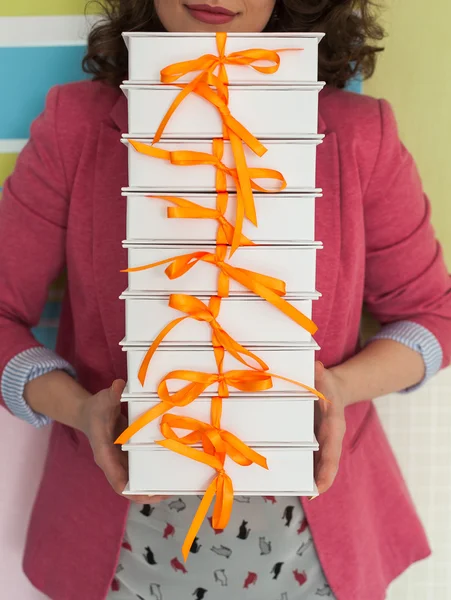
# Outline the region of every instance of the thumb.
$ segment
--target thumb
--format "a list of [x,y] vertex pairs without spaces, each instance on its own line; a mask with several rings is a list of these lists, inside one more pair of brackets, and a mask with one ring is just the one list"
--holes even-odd
[[118,402],[120,402],[121,398],[122,395],[126,385],[125,381],[121,379],[118,379],[113,382],[111,387],[109,391],[111,396]]
[[316,384],[317,384],[323,380],[326,370],[324,364],[320,361],[315,361],[315,378]]

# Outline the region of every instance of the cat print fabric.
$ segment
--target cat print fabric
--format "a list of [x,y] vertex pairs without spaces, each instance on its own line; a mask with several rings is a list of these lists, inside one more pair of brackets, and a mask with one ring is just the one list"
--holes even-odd
[[184,537],[202,497],[171,497],[157,505],[131,506],[118,566],[107,600],[229,600],[233,598],[244,600],[336,600],[324,576],[299,499],[294,497],[235,497],[234,508],[227,530],[213,530],[211,522],[212,508],[193,543],[188,560],[184,563],[180,552]]

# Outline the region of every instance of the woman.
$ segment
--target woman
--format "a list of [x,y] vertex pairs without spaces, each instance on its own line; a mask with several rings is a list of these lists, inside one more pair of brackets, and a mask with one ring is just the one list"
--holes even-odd
[[[430,222],[430,209],[412,159],[399,140],[393,115],[387,103],[340,91],[355,73],[372,74],[377,50],[371,43],[383,35],[371,14],[369,0],[354,2],[338,0],[223,0],[202,5],[180,0],[110,0],[105,20],[91,34],[84,66],[96,81],[57,87],[49,93],[46,109],[33,125],[31,137],[5,187],[0,209],[0,366],[2,401],[13,413],[38,427],[54,421],[46,465],[30,524],[24,567],[33,584],[54,600],[129,600],[139,598],[162,600],[243,598],[255,600],[300,600],[324,597],[346,600],[382,600],[389,583],[413,562],[429,555],[428,543],[369,397],[414,388],[449,363],[451,348],[451,285]],[[237,498],[230,526],[223,532],[213,531],[207,520],[201,528],[186,566],[181,560],[180,545],[199,498],[138,498],[133,506],[121,495],[127,480],[125,458],[112,441],[126,425],[119,406],[127,366],[118,344],[124,333],[124,311],[118,296],[126,287],[126,277],[118,271],[126,266],[126,255],[120,244],[125,232],[125,207],[119,191],[127,183],[127,153],[119,138],[127,129],[126,101],[117,86],[126,76],[127,54],[119,33],[129,30],[208,31],[326,31],[326,38],[320,46],[320,78],[328,83],[320,98],[319,132],[327,135],[318,152],[318,185],[324,189],[324,198],[318,202],[317,238],[325,243],[318,259],[318,287],[324,298],[314,306],[320,351],[316,387],[334,402],[316,417],[320,450],[316,473],[320,496],[312,502],[290,498]],[[29,331],[38,321],[50,282],[66,267],[68,280],[56,354],[39,346]],[[362,351],[359,347],[359,323],[363,301],[384,326]]]

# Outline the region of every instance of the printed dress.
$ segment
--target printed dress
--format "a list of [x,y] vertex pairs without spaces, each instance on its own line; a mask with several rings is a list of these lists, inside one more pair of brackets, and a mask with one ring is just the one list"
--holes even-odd
[[319,600],[323,598],[334,600],[334,596],[323,574],[300,502],[297,497],[235,497],[233,514],[225,531],[214,530],[211,525],[212,507],[193,544],[186,565],[181,557],[181,548],[185,535],[200,501],[200,497],[171,497],[157,505],[131,506],[117,571],[107,600]]

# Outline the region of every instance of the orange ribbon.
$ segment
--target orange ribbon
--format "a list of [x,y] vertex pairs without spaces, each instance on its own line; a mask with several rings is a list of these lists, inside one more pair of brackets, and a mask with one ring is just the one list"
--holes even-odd
[[177,310],[187,313],[186,316],[175,319],[165,326],[153,342],[146,354],[141,365],[138,377],[143,386],[145,379],[152,358],[163,340],[176,326],[187,319],[191,318],[208,323],[212,329],[212,343],[214,347],[222,347],[236,359],[245,365],[254,368],[241,355],[247,356],[253,360],[264,370],[268,370],[269,367],[256,355],[234,340],[221,326],[216,320],[219,313],[221,298],[214,296],[210,298],[210,302],[208,306],[198,298],[188,295],[182,294],[171,294],[169,301],[169,306]]
[[[218,56],[207,54],[193,60],[176,63],[165,68],[161,72],[161,82],[165,84],[173,84],[189,73],[200,72],[189,84],[181,84],[182,90],[173,103],[163,119],[155,137],[155,142],[159,141],[169,120],[183,100],[192,92],[197,93],[213,104],[219,109],[226,128],[233,131],[260,156],[259,151],[265,148],[258,141],[227,112],[228,94],[228,77],[225,65],[248,66],[261,73],[274,74],[279,69],[280,61],[279,50],[252,49],[233,53],[226,55],[225,48],[228,34],[220,32],[216,34]],[[259,66],[254,63],[263,61],[273,63],[266,66]],[[217,95],[210,89],[211,84],[217,89]],[[213,75],[217,67],[219,71],[217,76]],[[238,124],[239,131],[235,130]]]
[[[234,118],[230,111],[228,104],[229,100],[229,93],[227,87],[222,88],[223,92],[217,93],[207,84],[200,82],[192,89],[187,93],[188,86],[179,85],[183,90],[174,101],[160,125],[153,139],[154,144],[160,141],[167,123],[172,115],[179,106],[188,93],[193,92],[206,100],[217,109],[223,122],[224,139],[229,139],[230,133],[236,134],[237,138],[246,144],[257,156],[261,157],[267,152],[267,148],[242,124]],[[218,87],[221,87],[219,79],[215,78]]]
[[[181,91],[173,102],[163,119],[152,142],[157,143],[161,138],[169,120],[186,97],[193,92],[200,96],[217,108],[223,122],[223,137],[230,140],[236,164],[236,171],[244,199],[245,216],[255,225],[257,225],[250,177],[244,153],[243,142],[255,153],[260,157],[268,150],[248,130],[231,115],[229,108],[228,78],[226,65],[247,66],[261,73],[274,74],[279,69],[280,63],[279,52],[303,49],[281,49],[277,50],[253,49],[237,52],[226,55],[225,50],[227,38],[227,34],[223,32],[217,32],[216,37],[218,56],[207,54],[193,60],[180,62],[169,66],[161,71],[161,83],[172,84],[189,73],[201,71],[189,84],[177,84]],[[238,241],[242,227],[242,216],[237,214],[236,225],[236,234],[232,242],[232,255],[239,246]],[[268,62],[268,66],[256,65],[260,62]],[[213,74],[218,67],[218,75]],[[240,202],[236,208],[240,209]],[[216,88],[216,93],[211,87]]]
[[[205,452],[211,455],[216,454],[227,454],[233,461],[242,466],[249,466],[254,463],[258,464],[267,469],[266,459],[252,449],[230,432],[223,430],[217,425],[206,423],[189,417],[185,417],[169,414],[162,416],[160,428],[162,433],[166,439],[176,441],[185,445],[190,445],[202,443]],[[174,429],[183,429],[192,431],[193,432],[180,438],[174,431]],[[161,441],[157,441],[157,443],[161,444]]]
[[[231,168],[225,165],[218,156],[223,151],[223,139],[218,138],[213,140],[213,154],[206,153],[188,150],[182,150],[170,151],[154,147],[148,144],[135,140],[129,140],[129,142],[136,151],[151,157],[171,161],[171,164],[181,166],[195,166],[210,165],[215,167],[220,171],[234,179],[241,192],[241,183],[238,176],[236,168]],[[282,174],[277,170],[265,168],[249,168],[248,170],[251,178],[250,185],[253,190],[266,193],[274,193],[274,190],[265,188],[256,183],[253,179],[274,179],[282,183],[278,191],[281,191],[286,188],[286,182]],[[252,208],[246,205],[246,215],[251,212]],[[244,197],[245,205],[248,199]],[[226,191],[226,189],[222,189],[218,191]]]
[[[127,428],[116,440],[115,444],[124,444],[146,425],[175,407],[181,407],[188,406],[211,386],[217,383],[219,397],[229,397],[229,386],[244,392],[253,392],[264,391],[272,388],[272,380],[271,375],[264,371],[256,370],[234,370],[224,373],[208,373],[184,370],[177,370],[169,373],[163,378],[158,387],[157,392],[161,402],[147,411],[131,424]],[[180,380],[190,382],[178,392],[170,393],[166,383],[171,380]]]
[[303,328],[313,335],[317,330],[317,326],[305,315],[281,297],[286,293],[284,281],[244,269],[232,266],[225,262],[226,249],[221,245],[215,254],[209,252],[201,251],[173,257],[154,263],[124,270],[124,272],[138,272],[166,264],[170,264],[165,271],[166,275],[172,280],[184,275],[200,261],[215,265],[221,272],[223,276],[220,280],[219,296],[226,297],[228,293],[228,279],[233,279],[262,298],[266,300]]
[[208,486],[201,501],[185,538],[182,548],[182,555],[185,561],[187,560],[191,546],[208,512],[210,506],[216,495],[216,500],[212,520],[212,524],[215,529],[224,529],[229,521],[233,506],[233,499],[234,493],[232,480],[225,471],[223,462],[216,456],[213,456],[194,448],[191,448],[173,440],[165,440],[159,444],[167,449],[180,454],[198,462],[204,463],[217,471],[217,475],[213,479]]
[[[216,470],[217,474],[208,487],[191,524],[184,541],[182,548],[182,554],[186,562],[192,544],[204,520],[213,499],[216,495],[216,500],[212,520],[212,524],[215,529],[224,529],[228,524],[232,510],[233,502],[233,485],[229,476],[225,473],[224,464],[226,456],[230,457],[233,461],[242,466],[248,466],[255,464],[267,469],[267,460],[230,432],[221,429],[220,425],[222,406],[222,398],[212,398],[211,425],[196,419],[167,414],[163,416],[160,427],[163,435],[166,439],[155,443],[191,459],[207,464]],[[174,429],[184,429],[192,433],[179,438]],[[202,443],[203,452],[187,446]]]
[[[224,216],[227,209],[228,197],[228,192],[221,192],[217,194],[217,205],[216,209],[204,207],[198,204],[180,197],[153,195],[147,197],[165,200],[176,206],[167,208],[167,218],[198,219],[210,219],[218,221],[217,243],[221,245],[228,244],[232,244],[234,233],[234,227]],[[238,244],[241,246],[253,246],[255,243],[242,234]]]
[[[218,56],[208,54],[192,60],[179,62],[162,69],[161,74],[161,82],[169,84],[173,83],[189,73],[202,71],[201,75],[207,76],[214,72],[215,69],[219,67],[219,76],[224,83],[228,85],[228,78],[225,65],[231,65],[248,66],[261,73],[268,74],[274,74],[278,69],[280,65],[280,56],[277,54],[282,50],[252,49],[235,52],[225,55],[225,47],[227,39],[227,34],[219,31],[216,35],[216,39],[218,50]],[[272,65],[264,66],[254,64],[263,61],[273,63]]]
[[170,151],[155,147],[136,140],[129,140],[130,145],[138,152],[150,157],[169,161],[172,165],[191,166],[211,165],[217,169],[217,192],[227,192],[226,175],[234,179],[237,190],[237,212],[234,236],[232,243],[232,253],[238,248],[242,230],[242,225],[244,217],[248,218],[253,224],[257,225],[254,200],[252,190],[267,193],[274,193],[274,191],[263,187],[256,183],[253,179],[273,179],[279,181],[281,185],[278,191],[285,189],[287,184],[282,174],[277,170],[265,168],[247,168],[243,148],[237,136],[231,136],[231,141],[237,167],[232,169],[222,162],[224,143],[223,139],[213,139],[213,153],[211,154],[195,151]]
[[[232,370],[225,373],[216,373],[210,374],[202,372],[183,370],[176,370],[169,373],[163,378],[158,387],[157,393],[163,403],[168,402],[179,405],[180,402],[186,402],[185,406],[195,400],[213,384],[218,382],[218,395],[226,399],[229,395],[229,386],[243,392],[252,392],[267,391],[273,387],[272,377],[299,386],[325,401],[328,401],[320,392],[298,381],[261,370],[251,370]],[[171,394],[168,389],[167,382],[175,380],[188,381],[188,385]]]
[[[229,386],[243,392],[256,392],[267,391],[273,387],[272,379],[276,378],[303,388],[323,400],[328,401],[320,392],[300,382],[264,371],[258,370],[233,370],[223,373],[209,373],[185,370],[176,370],[169,373],[163,378],[158,387],[157,392],[161,402],[147,411],[131,424],[127,428],[116,440],[115,444],[123,444],[129,441],[131,437],[152,421],[166,413],[175,407],[183,407],[189,405],[214,384],[218,383],[218,396],[226,399],[229,395]],[[188,384],[176,392],[170,393],[168,387],[167,382],[176,380],[187,381]]]

